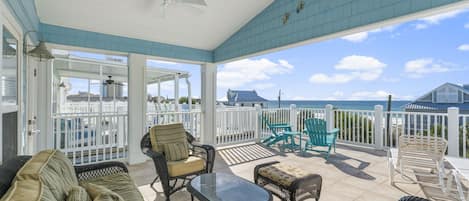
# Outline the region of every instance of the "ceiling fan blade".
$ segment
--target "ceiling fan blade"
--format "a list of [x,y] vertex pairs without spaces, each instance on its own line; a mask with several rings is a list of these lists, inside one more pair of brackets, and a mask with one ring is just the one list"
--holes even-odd
[[207,6],[207,4],[205,0],[176,0],[174,1],[178,3],[191,4],[201,6]]

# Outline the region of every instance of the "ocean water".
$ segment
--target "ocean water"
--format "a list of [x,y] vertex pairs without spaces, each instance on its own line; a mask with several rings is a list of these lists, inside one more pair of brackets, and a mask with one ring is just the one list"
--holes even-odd
[[[328,104],[333,104],[334,108],[343,109],[366,110],[374,110],[375,105],[382,105],[386,111],[387,107],[387,101],[340,101],[336,100],[326,101],[301,101],[283,100],[280,104],[281,107],[288,107],[292,104],[296,104],[296,107],[309,108],[324,108]],[[391,101],[391,111],[404,111],[403,107],[412,101]],[[270,101],[266,104],[268,108],[274,108],[278,107],[278,101]]]

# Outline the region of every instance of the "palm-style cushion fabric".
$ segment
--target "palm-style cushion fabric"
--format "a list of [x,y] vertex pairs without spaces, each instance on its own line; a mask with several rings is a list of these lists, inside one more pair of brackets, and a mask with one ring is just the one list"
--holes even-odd
[[88,186],[90,184],[101,186],[112,191],[116,193],[126,201],[142,201],[144,200],[137,187],[135,183],[127,173],[117,173],[111,175],[93,178],[88,180],[80,181],[80,185],[84,186]]
[[[172,153],[172,149],[174,145],[168,145],[171,144],[181,144],[187,143],[187,138],[186,135],[185,130],[182,123],[177,123],[175,124],[159,125],[153,126],[150,130],[150,139],[152,146],[153,151],[162,153],[166,155],[173,156],[181,156],[177,153]],[[185,153],[189,153],[187,144],[184,146],[177,146],[178,152]],[[165,151],[165,145],[170,147]],[[181,152],[180,149],[185,149]],[[164,152],[168,151],[169,153]],[[185,158],[181,158],[180,160]],[[179,157],[174,157],[177,158]]]
[[94,201],[125,201],[120,195],[107,188],[103,186],[98,185],[91,183],[85,183],[87,184],[82,184],[82,185],[86,190],[90,196],[93,200]]
[[78,186],[73,186],[68,194],[66,201],[92,201],[86,190],[86,189],[82,188],[84,187]]
[[289,187],[293,182],[297,180],[310,175],[299,168],[291,166],[281,163],[277,163],[268,166],[262,167],[258,170],[258,174],[262,176],[271,180],[272,181],[285,187]]
[[177,161],[169,161],[167,162],[168,172],[169,176],[174,177],[191,174],[192,173],[199,172],[205,169],[205,160],[202,158],[194,156],[191,156],[186,159]]
[[44,150],[35,155],[18,171],[11,188],[7,194],[2,199],[2,201],[10,200],[21,201],[37,201],[41,200],[52,201],[56,200],[61,201],[66,200],[67,195],[73,186],[79,185],[76,177],[75,172],[70,160],[62,152],[55,150]]
[[187,142],[178,142],[176,143],[172,143],[164,144],[164,149],[165,157],[167,161],[175,161],[187,159],[189,156],[189,154]]

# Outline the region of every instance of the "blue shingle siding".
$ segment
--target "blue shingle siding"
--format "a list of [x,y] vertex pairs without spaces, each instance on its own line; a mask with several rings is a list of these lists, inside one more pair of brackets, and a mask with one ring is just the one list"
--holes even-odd
[[48,42],[67,45],[99,49],[124,52],[158,56],[163,57],[187,60],[205,62],[212,62],[213,59],[211,51],[197,49],[149,41],[105,34],[69,28],[41,23],[40,28],[44,40]]
[[[238,31],[218,47],[214,51],[214,60],[218,62],[256,53],[260,51],[276,48],[299,42],[358,27],[421,11],[461,1],[463,0],[305,0],[305,8],[298,15],[295,10],[298,1],[290,0],[276,0]],[[287,23],[283,26],[282,17],[286,12],[290,12],[290,17]]]

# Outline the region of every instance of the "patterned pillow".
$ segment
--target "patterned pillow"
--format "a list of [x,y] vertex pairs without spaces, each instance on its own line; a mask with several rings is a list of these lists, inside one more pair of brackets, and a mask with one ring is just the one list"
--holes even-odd
[[125,201],[121,196],[105,187],[100,185],[98,185],[91,183],[85,183],[81,186],[84,187],[93,201]]
[[186,142],[174,142],[176,143],[172,143],[164,144],[164,150],[165,156],[167,161],[175,161],[187,159],[189,156],[189,151],[188,146]]
[[92,201],[86,190],[86,189],[82,188],[84,187],[78,186],[72,186],[67,197],[66,201]]

